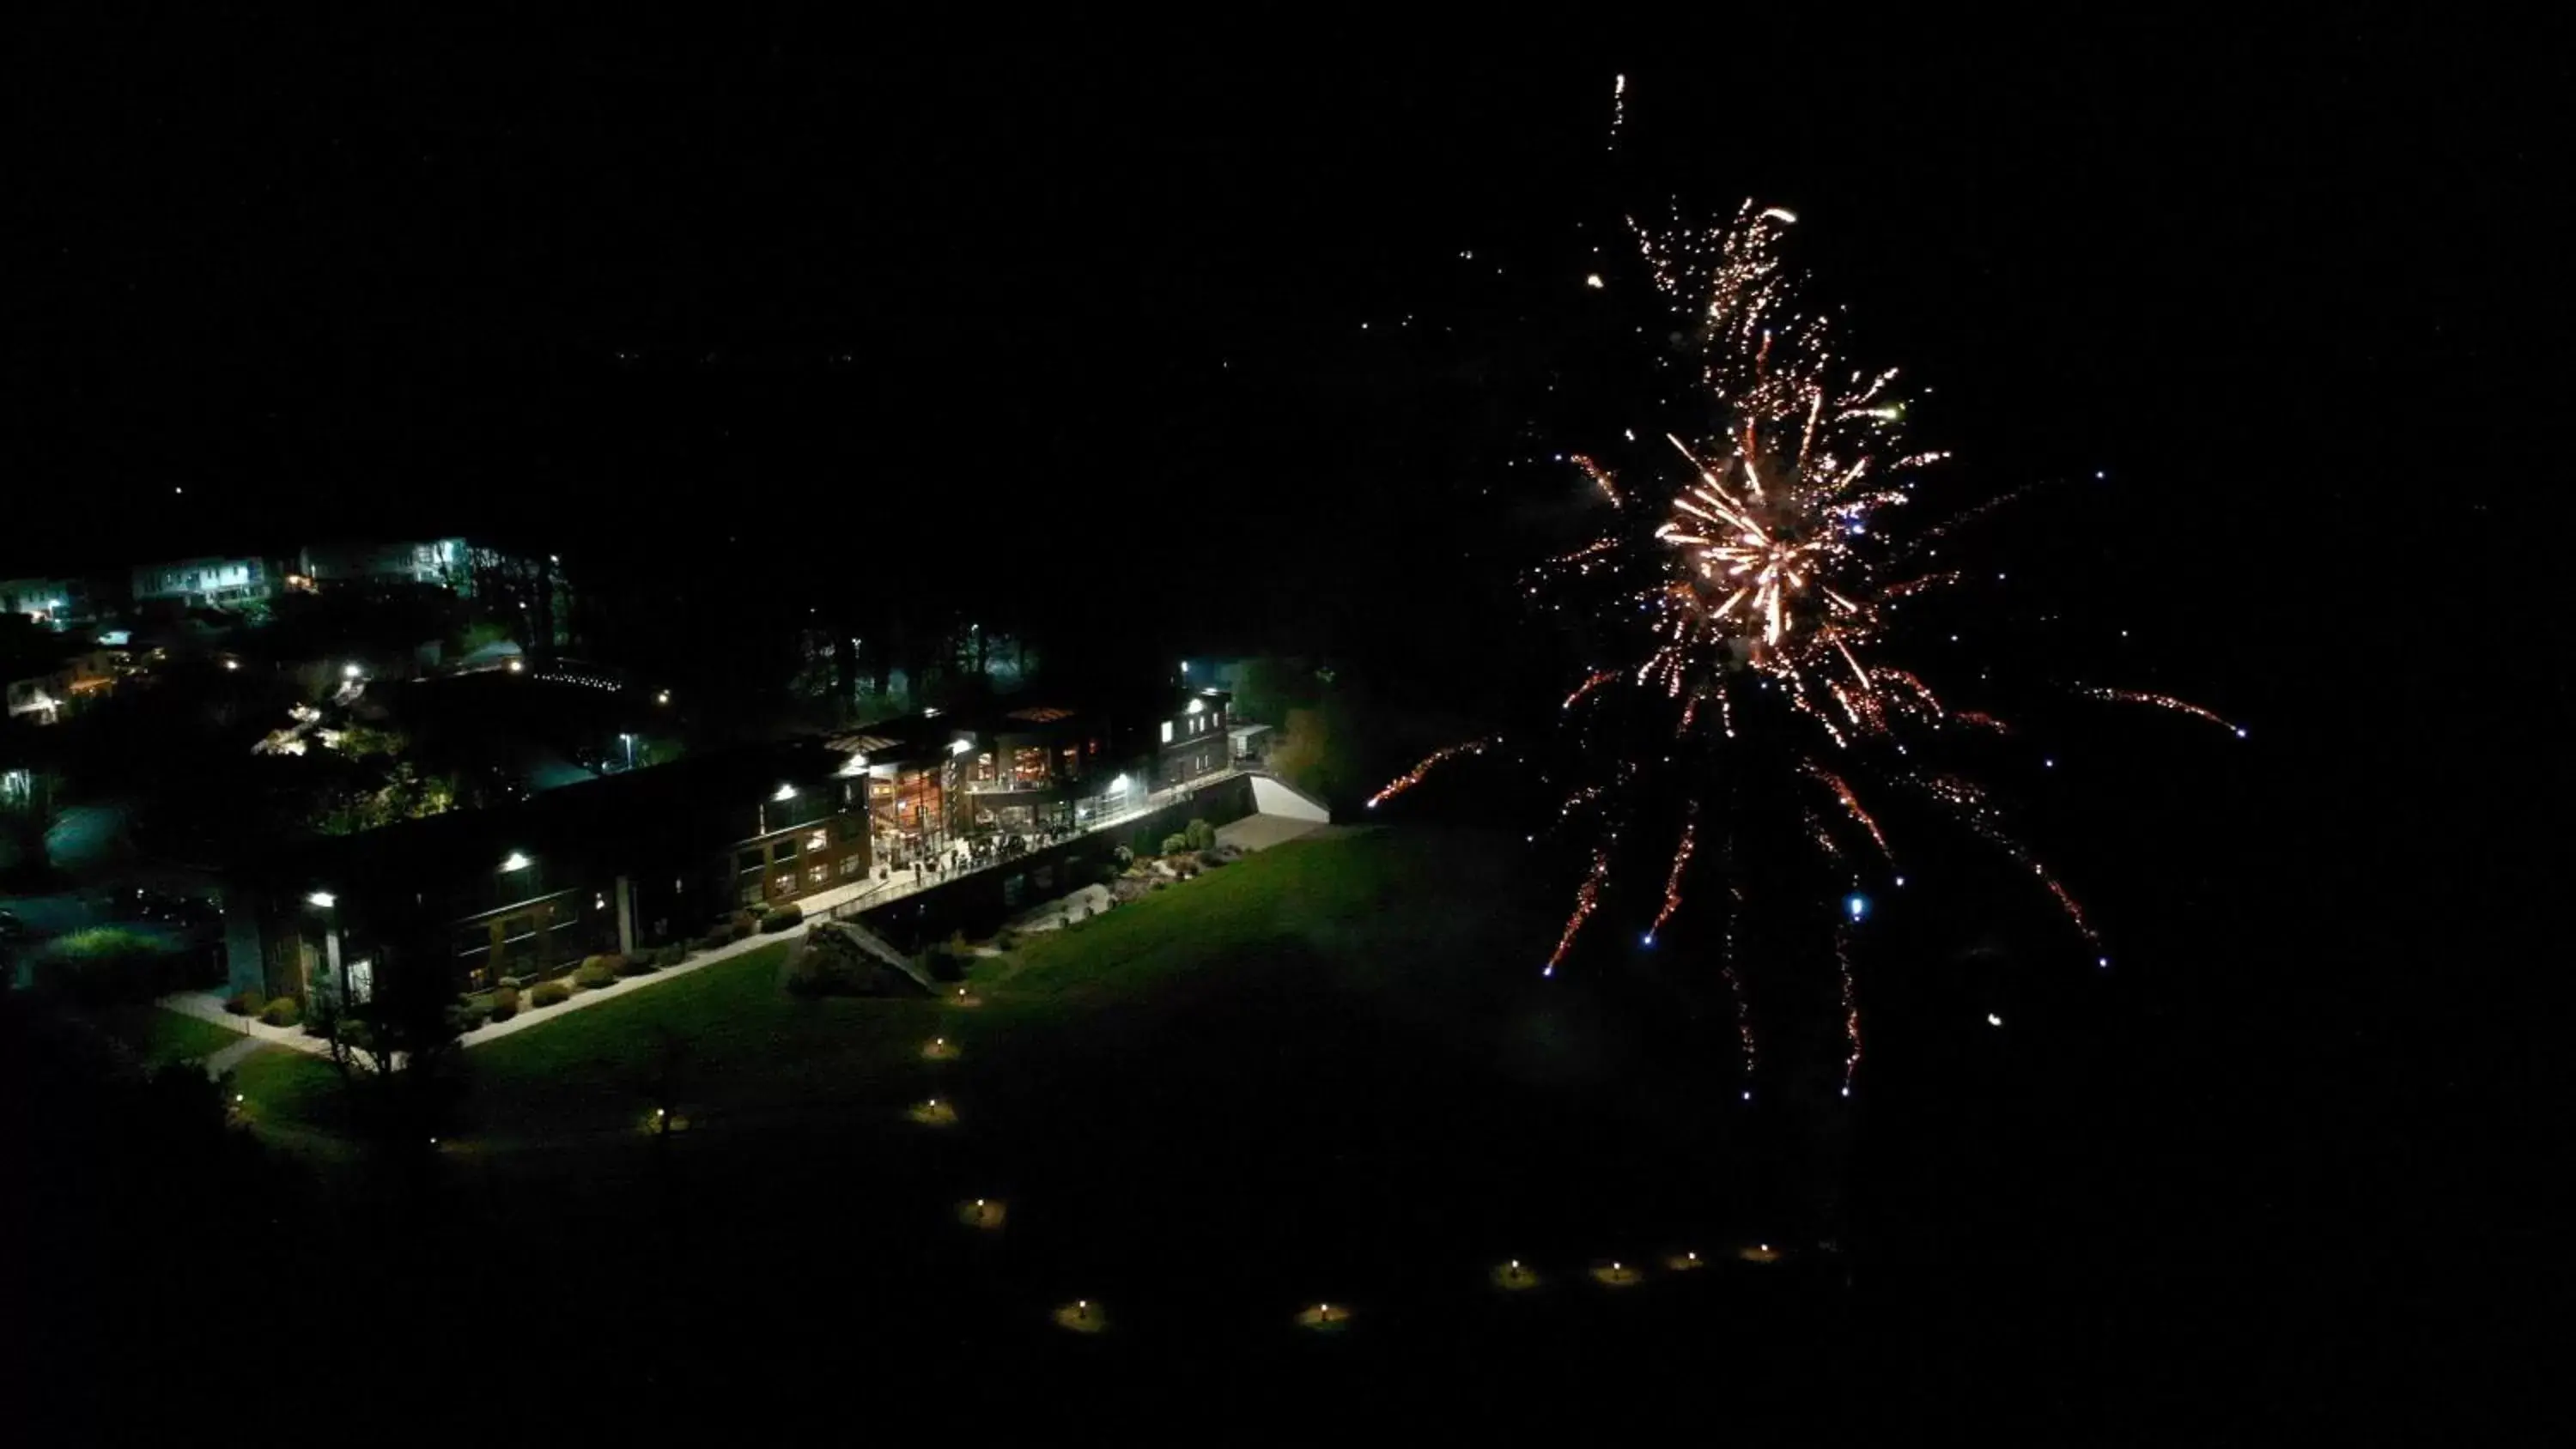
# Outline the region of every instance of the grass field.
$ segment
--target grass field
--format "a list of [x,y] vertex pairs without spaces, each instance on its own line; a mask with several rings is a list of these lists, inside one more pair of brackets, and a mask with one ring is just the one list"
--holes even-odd
[[206,1058],[242,1040],[242,1034],[212,1022],[149,1005],[139,1005],[121,1009],[107,1015],[101,1022],[111,1035],[134,1049],[148,1068],[177,1061]]
[[[1668,1042],[1647,1013],[1537,978],[1562,899],[1521,891],[1518,840],[1394,831],[1344,833],[1285,844],[977,965],[971,1006],[922,999],[797,1001],[780,988],[783,943],[583,1010],[463,1054],[464,1117],[426,1172],[398,1187],[417,1250],[468,1274],[541,1263],[548,1292],[517,1310],[704,1343],[704,1327],[828,1301],[856,1314],[845,1331],[953,1344],[1080,1372],[1061,1355],[1140,1348],[1212,1362],[1290,1342],[1299,1354],[1355,1338],[1441,1355],[1540,1323],[1579,1342],[1652,1341],[1656,1314],[1691,1312],[1727,1274],[1650,1274],[1605,1324],[1580,1284],[1595,1259],[1658,1263],[1680,1250],[1722,1256],[1747,1215],[1746,1179],[1719,1091],[1701,1079],[1732,1061]],[[243,1066],[244,1090],[267,1121],[329,1125],[337,1089],[325,1062],[262,1052]],[[1074,1342],[1047,1314],[1086,1295],[1110,1303],[1114,1332]],[[660,1142],[643,1132],[664,1074],[691,1130]],[[1353,1315],[1328,1337],[1295,1333],[1296,1314],[1327,1300]],[[1544,1286],[1505,1295],[1490,1280],[1507,1257],[1538,1264]],[[998,1231],[960,1226],[961,1205],[982,1197],[1008,1206]],[[783,1347],[766,1337],[742,1344],[745,1372]]]

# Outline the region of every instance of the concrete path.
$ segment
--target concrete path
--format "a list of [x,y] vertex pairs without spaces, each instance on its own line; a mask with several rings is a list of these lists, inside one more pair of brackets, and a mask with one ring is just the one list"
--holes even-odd
[[1249,851],[1259,851],[1309,834],[1325,827],[1322,822],[1271,815],[1252,815],[1218,828],[1216,838],[1221,843]]

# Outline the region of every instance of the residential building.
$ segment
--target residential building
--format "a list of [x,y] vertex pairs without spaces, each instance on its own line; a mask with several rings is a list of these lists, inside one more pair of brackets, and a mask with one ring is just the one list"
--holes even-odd
[[118,656],[105,650],[73,653],[22,654],[11,660],[0,660],[0,695],[5,697],[7,719],[41,725],[54,724],[83,701],[112,689],[120,672]]
[[1214,687],[1170,691],[1156,700],[1150,716],[1153,721],[1154,783],[1157,788],[1184,784],[1193,779],[1225,771],[1232,765],[1232,753],[1227,724],[1232,697],[1229,692]]
[[299,574],[317,588],[359,583],[429,585],[471,596],[473,580],[471,553],[467,541],[459,537],[420,541],[307,545],[298,552]]
[[781,904],[863,878],[872,864],[866,780],[847,771],[848,756],[817,741],[707,755],[555,790],[508,808],[437,816],[289,850],[245,873],[252,909],[233,949],[233,987],[301,997],[339,984],[363,1000],[388,971],[437,970],[463,990],[566,969],[590,954],[627,951],[700,934],[744,906]]
[[136,566],[132,571],[132,597],[135,603],[175,602],[192,607],[223,607],[263,601],[274,597],[281,585],[281,574],[262,559],[253,557],[203,558]]
[[93,595],[85,580],[73,578],[31,578],[0,581],[0,612],[20,614],[59,630],[93,621],[97,617]]

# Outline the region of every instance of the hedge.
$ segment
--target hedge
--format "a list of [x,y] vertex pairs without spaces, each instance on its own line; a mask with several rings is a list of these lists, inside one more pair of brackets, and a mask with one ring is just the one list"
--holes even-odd
[[573,982],[579,989],[594,990],[611,985],[616,981],[619,972],[607,962],[618,958],[595,957],[585,963],[574,973]]
[[758,927],[759,932],[773,934],[783,932],[801,923],[804,917],[800,904],[790,902],[771,911],[760,920]]
[[275,1027],[292,1027],[299,1024],[301,1015],[298,1003],[292,997],[280,997],[265,1004],[258,1016],[263,1023]]
[[527,1004],[532,1008],[540,1009],[558,1004],[568,999],[572,993],[571,989],[560,980],[544,982],[535,987],[527,999]]
[[515,1016],[520,1008],[520,994],[516,988],[504,984],[493,993],[489,1019],[495,1022],[507,1021]]
[[228,999],[225,1004],[226,1012],[238,1016],[259,1016],[267,1003],[261,992],[254,990],[245,990]]

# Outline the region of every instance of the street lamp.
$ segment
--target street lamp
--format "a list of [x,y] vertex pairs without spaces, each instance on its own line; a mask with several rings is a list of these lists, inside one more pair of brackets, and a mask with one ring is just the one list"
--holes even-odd
[[626,767],[630,772],[635,766],[635,735],[631,733],[621,733],[620,737],[626,745]]

